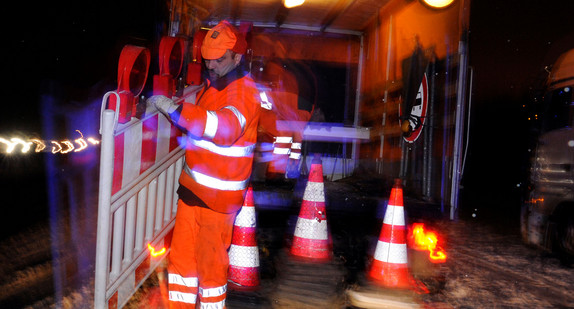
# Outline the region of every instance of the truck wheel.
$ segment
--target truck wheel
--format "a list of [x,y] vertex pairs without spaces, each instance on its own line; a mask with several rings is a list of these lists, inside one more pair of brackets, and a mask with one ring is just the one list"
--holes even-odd
[[556,232],[557,232],[556,238],[558,246],[565,259],[570,262],[574,259],[574,216],[571,215],[567,216],[557,224]]
[[520,226],[521,236],[524,243],[529,244],[529,238],[528,233],[529,235],[528,219],[529,213],[528,209],[528,205],[523,204],[521,207],[520,222]]

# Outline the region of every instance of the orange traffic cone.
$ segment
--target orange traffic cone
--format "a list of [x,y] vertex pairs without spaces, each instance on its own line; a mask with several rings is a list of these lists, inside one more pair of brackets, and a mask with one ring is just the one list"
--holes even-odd
[[413,287],[413,280],[409,273],[407,255],[406,232],[402,188],[400,183],[400,179],[396,179],[393,187],[385,214],[382,228],[376,248],[373,261],[368,276],[375,284],[390,288],[409,288]]
[[237,216],[234,224],[232,242],[228,253],[229,259],[228,281],[230,281],[230,288],[246,290],[253,289],[259,286],[260,282],[259,277],[259,252],[256,240],[256,222],[253,192],[251,185],[247,191],[244,204]]
[[308,181],[306,186],[300,211],[294,233],[291,250],[291,254],[295,256],[318,261],[325,261],[330,259],[331,255],[329,247],[329,235],[327,225],[327,219],[326,215],[322,164],[319,155],[313,159],[310,170]]

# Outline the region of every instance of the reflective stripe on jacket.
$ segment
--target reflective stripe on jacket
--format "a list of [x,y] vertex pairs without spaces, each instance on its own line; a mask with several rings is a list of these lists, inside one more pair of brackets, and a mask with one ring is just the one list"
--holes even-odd
[[210,208],[218,212],[229,213],[237,211],[242,207],[244,195],[248,185],[252,169],[253,153],[257,139],[257,127],[261,108],[258,99],[258,92],[254,82],[249,76],[235,70],[230,72],[224,77],[212,83],[208,81],[206,86],[197,96],[195,104],[184,103],[176,124],[186,130],[188,139],[186,145],[185,166],[179,180],[181,186],[190,191]]

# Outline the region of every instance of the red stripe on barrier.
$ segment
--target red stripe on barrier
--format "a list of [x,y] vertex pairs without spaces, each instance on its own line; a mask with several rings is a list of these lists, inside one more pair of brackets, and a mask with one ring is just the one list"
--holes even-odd
[[257,246],[256,238],[255,234],[256,232],[256,228],[254,227],[246,227],[234,226],[232,240],[232,244],[240,246]]
[[116,291],[108,301],[108,309],[117,309],[118,307],[118,292]]
[[150,269],[150,258],[148,255],[136,269],[135,272],[135,282],[137,285],[141,281],[145,280],[148,273]]
[[181,130],[180,130],[175,126],[172,123],[171,128],[170,135],[169,152],[173,151],[175,149],[179,146],[179,139],[183,136]]
[[401,225],[395,225],[383,224],[381,234],[379,240],[384,242],[398,244],[406,244],[406,230],[405,226]]
[[154,117],[149,118],[142,122],[142,150],[141,159],[140,174],[144,172],[149,168],[154,165],[156,158],[157,145],[158,127],[158,113]]
[[114,136],[114,167],[113,174],[112,191],[112,195],[116,193],[121,189],[122,183],[123,170],[124,150],[124,133]]

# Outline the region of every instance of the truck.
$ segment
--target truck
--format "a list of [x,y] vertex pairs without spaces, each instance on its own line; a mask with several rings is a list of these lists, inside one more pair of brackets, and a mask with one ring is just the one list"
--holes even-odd
[[573,127],[574,113],[573,91],[574,87],[574,48],[564,53],[559,57],[551,68],[545,84],[542,99],[533,110],[532,118],[535,136],[535,150],[531,157],[529,190],[521,209],[521,236],[526,243],[545,250],[557,253],[566,260],[571,260],[574,255],[574,135]]

